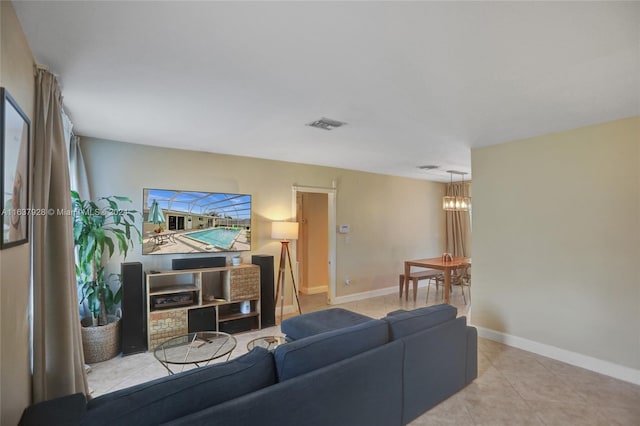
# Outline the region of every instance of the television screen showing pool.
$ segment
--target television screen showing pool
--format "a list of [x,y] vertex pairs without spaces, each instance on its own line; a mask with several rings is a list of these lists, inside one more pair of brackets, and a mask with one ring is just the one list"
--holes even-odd
[[144,188],[143,193],[143,237],[142,254],[162,254],[228,252],[247,251],[251,249],[251,195],[212,192],[167,190]]

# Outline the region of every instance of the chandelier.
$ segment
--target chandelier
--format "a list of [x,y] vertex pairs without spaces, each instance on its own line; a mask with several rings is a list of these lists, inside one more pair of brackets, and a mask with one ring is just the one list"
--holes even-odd
[[[471,198],[467,196],[462,195],[458,196],[448,195],[443,197],[443,209],[447,211],[468,211],[471,206]],[[451,170],[446,171],[450,174],[450,183],[452,188],[452,180],[453,174],[457,174],[462,176],[462,183],[464,184],[464,176],[467,173]],[[464,186],[462,184],[462,191],[464,194]]]

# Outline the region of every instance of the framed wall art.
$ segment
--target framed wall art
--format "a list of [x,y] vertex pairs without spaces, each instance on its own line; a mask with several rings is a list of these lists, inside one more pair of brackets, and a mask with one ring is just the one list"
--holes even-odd
[[0,138],[2,154],[2,162],[1,166],[2,178],[0,185],[2,196],[2,216],[3,234],[0,246],[3,249],[27,243],[29,236],[29,222],[31,209],[29,207],[29,168],[30,120],[5,88],[0,88]]

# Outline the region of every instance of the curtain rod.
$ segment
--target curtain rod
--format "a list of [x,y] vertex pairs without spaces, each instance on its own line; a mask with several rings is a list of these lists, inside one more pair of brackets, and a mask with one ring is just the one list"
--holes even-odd
[[49,68],[47,65],[41,64],[36,63],[35,65],[34,63],[34,75],[38,74],[37,73],[37,71],[42,70],[46,71],[52,74],[56,79],[60,76],[57,74],[56,74],[49,70]]

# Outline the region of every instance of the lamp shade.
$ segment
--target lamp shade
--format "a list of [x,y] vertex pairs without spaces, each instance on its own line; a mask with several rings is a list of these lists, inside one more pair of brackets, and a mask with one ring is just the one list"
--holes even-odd
[[298,232],[299,226],[297,222],[272,222],[272,238],[280,240],[296,240],[298,237]]

